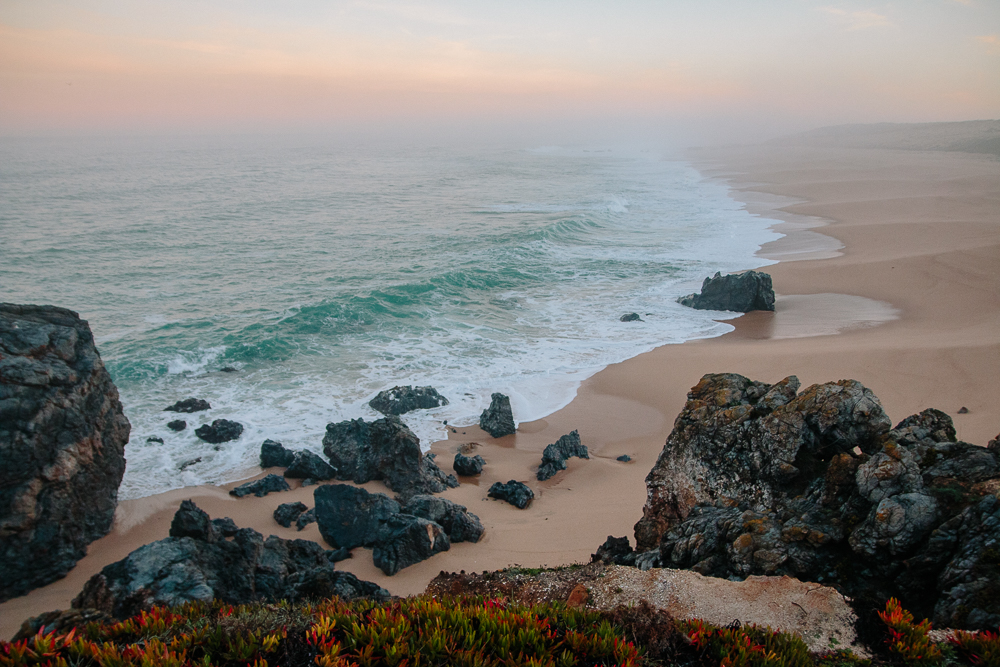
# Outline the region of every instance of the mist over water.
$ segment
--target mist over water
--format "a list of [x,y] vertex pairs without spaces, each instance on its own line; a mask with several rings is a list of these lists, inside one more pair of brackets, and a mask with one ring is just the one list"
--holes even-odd
[[[425,444],[445,436],[442,421],[474,424],[495,390],[510,394],[517,421],[540,418],[571,401],[580,381],[605,366],[666,343],[718,335],[730,329],[707,313],[680,307],[674,298],[698,289],[705,275],[769,264],[753,252],[778,235],[728,197],[724,186],[704,179],[690,166],[649,152],[590,147],[448,148],[345,146],[328,142],[204,139],[181,141],[2,140],[0,152],[0,301],[57,304],[77,311],[89,321],[133,427],[121,498],[133,498],[187,485],[229,481],[253,474],[263,438],[318,452],[327,422],[379,416],[366,403],[377,391],[397,385],[432,385],[451,400],[450,406],[402,416]],[[240,440],[215,447],[195,438],[193,428],[217,418],[235,419],[247,428]],[[190,415],[162,412],[173,401],[193,396],[209,400],[214,409]],[[188,420],[188,430],[173,434],[164,424],[179,417]],[[645,321],[622,323],[619,316],[634,311]],[[179,464],[201,457],[182,473]]]

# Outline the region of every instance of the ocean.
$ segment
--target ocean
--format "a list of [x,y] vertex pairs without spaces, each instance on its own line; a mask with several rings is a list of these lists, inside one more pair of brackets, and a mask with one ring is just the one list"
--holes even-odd
[[[310,138],[191,137],[182,139],[0,139],[0,301],[59,305],[77,311],[89,322],[133,428],[120,499],[142,497],[182,486],[238,480],[254,473],[263,439],[320,452],[327,422],[380,416],[366,404],[378,391],[398,385],[432,385],[450,400],[449,406],[402,416],[426,445],[445,436],[444,424],[475,424],[494,391],[509,394],[517,422],[539,419],[570,402],[580,382],[602,368],[664,344],[720,335],[732,328],[713,313],[681,307],[674,299],[699,289],[705,275],[771,264],[753,253],[778,236],[767,219],[748,214],[719,181],[706,179],[688,163],[663,158],[659,152],[596,146],[457,147],[377,145]],[[194,436],[194,427],[221,417],[245,426],[242,437],[217,449]],[[209,400],[213,409],[187,416],[162,410],[190,396]],[[164,425],[177,417],[188,420],[188,429],[175,434]],[[629,312],[639,313],[642,322],[619,322]]]

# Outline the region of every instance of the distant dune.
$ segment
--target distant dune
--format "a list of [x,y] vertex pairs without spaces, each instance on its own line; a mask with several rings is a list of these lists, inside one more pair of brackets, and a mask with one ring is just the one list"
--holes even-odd
[[855,124],[825,127],[773,140],[769,143],[779,145],[802,145],[818,147],[873,148],[931,151],[952,151],[972,153],[986,153],[1000,155],[1000,120],[977,120],[973,121],[908,124],[889,123],[867,124]]

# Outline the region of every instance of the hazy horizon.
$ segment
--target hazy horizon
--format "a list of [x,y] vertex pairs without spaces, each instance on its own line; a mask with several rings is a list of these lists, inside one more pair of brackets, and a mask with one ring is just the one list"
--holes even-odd
[[390,137],[518,140],[528,142],[645,142],[668,146],[760,140],[822,126],[847,123],[952,121],[1000,118],[1000,3],[981,0],[930,0],[868,3],[783,0],[762,6],[750,2],[507,3],[498,8],[443,1],[418,3],[302,1],[274,8],[265,2],[185,1],[166,5],[109,0],[0,2],[0,136],[323,133],[340,137]]

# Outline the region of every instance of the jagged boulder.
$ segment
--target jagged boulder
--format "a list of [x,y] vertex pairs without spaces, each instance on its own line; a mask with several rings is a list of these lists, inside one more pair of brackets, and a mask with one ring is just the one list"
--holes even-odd
[[402,511],[399,503],[384,494],[378,493],[372,494],[362,488],[341,484],[331,484],[318,487],[314,493],[316,518],[320,532],[326,542],[336,548],[341,547],[352,549],[361,546],[372,546],[384,540],[388,532],[387,524],[390,518]]
[[444,530],[451,542],[478,542],[485,530],[478,516],[469,512],[466,507],[440,497],[429,495],[417,495],[410,499],[408,503],[402,508],[402,512],[428,520],[440,525]]
[[700,295],[696,293],[679,298],[677,302],[695,309],[746,312],[756,310],[773,311],[775,299],[771,276],[765,273],[751,270],[744,273],[722,276],[719,271],[713,277],[705,278]]
[[183,413],[192,413],[211,409],[209,402],[202,399],[194,398],[189,398],[177,402],[170,406],[163,410]]
[[297,530],[301,531],[308,525],[317,521],[315,510],[315,508],[311,508],[298,515],[297,519],[295,521]]
[[638,313],[633,312],[631,313],[625,314],[620,317],[620,321],[623,322],[643,321]]
[[0,304],[0,534],[0,602],[62,578],[86,553],[87,545],[110,531],[116,507],[118,490],[125,468],[124,450],[132,427],[123,413],[118,393],[99,356],[89,325],[74,312],[51,306]]
[[195,429],[195,435],[202,440],[212,444],[219,444],[238,439],[244,430],[243,426],[237,422],[224,419],[216,419],[209,425],[203,425]]
[[373,550],[373,563],[387,575],[391,576],[404,568],[427,559],[437,553],[450,550],[450,542],[443,528],[438,524],[419,517],[406,514],[394,514],[385,525],[386,531],[384,538],[375,544]]
[[471,457],[466,456],[459,452],[457,453],[453,462],[453,468],[458,475],[465,476],[475,476],[481,474],[485,461],[481,455],[475,455]]
[[307,479],[316,481],[336,479],[336,471],[331,465],[313,452],[306,450],[302,450],[294,453],[292,460],[283,475],[287,478]]
[[412,495],[441,492],[446,488],[459,486],[455,475],[445,475],[436,464],[432,454],[425,455],[421,452],[419,438],[396,416],[390,416],[370,423],[360,419],[327,425],[323,442],[324,452],[337,472],[335,478],[360,484],[373,480],[382,480],[404,500]]
[[983,630],[1000,621],[1000,550],[1000,501],[993,495],[982,498],[982,489],[1000,486],[1000,459],[995,451],[956,441],[950,417],[930,409],[901,421],[893,430],[874,395],[853,380],[813,386],[796,395],[791,378],[771,387],[736,375],[709,375],[694,388],[648,480],[648,500],[642,520],[636,525],[637,554],[625,546],[604,544],[602,556],[618,564],[689,569],[710,576],[739,579],[754,575],[782,575],[834,585],[851,597],[878,602],[895,595],[915,614],[933,615],[939,624]]
[[396,386],[391,389],[382,391],[369,401],[369,406],[375,410],[385,415],[400,415],[418,409],[431,409],[449,404],[448,399],[438,393],[435,388],[428,386],[421,386],[415,387],[408,385],[406,386]]
[[514,480],[510,480],[506,483],[495,482],[488,490],[488,496],[507,502],[520,509],[525,509],[534,498],[534,492],[524,483]]
[[188,537],[207,542],[216,542],[220,536],[208,514],[196,506],[192,500],[183,500],[172,520],[169,535],[173,537]]
[[[374,584],[359,580],[350,573],[335,571],[329,553],[313,541],[287,540],[272,536],[266,540],[253,529],[238,529],[231,540],[206,540],[191,536],[174,536],[140,547],[122,560],[108,566],[89,580],[72,604],[75,609],[96,609],[121,620],[156,605],[170,606],[193,601],[209,601],[216,599],[232,604],[245,604],[257,601],[275,602],[282,599],[291,601],[325,597],[334,591],[344,599],[365,597],[388,600],[388,592]],[[189,507],[184,510],[193,515]]]
[[558,472],[566,469],[566,460],[571,457],[577,457],[589,460],[589,454],[586,446],[582,445],[579,433],[575,430],[568,434],[560,437],[557,442],[547,446],[543,452],[542,462],[536,474],[538,480],[543,481],[551,478]]
[[281,467],[287,468],[291,465],[296,452],[287,449],[279,442],[267,439],[261,444],[260,457],[260,468]]
[[481,428],[494,438],[498,438],[516,433],[516,428],[509,399],[506,395],[494,392],[491,396],[491,404],[481,415],[479,424]]
[[171,430],[177,432],[185,430],[187,426],[187,422],[183,420],[175,420],[168,422],[166,426]]
[[273,517],[278,524],[287,528],[291,526],[292,522],[296,522],[300,516],[309,509],[304,503],[298,502],[292,502],[290,503],[284,503],[280,505],[274,510]]
[[229,494],[236,497],[242,497],[252,494],[258,497],[262,497],[273,492],[289,491],[290,487],[283,477],[273,474],[269,474],[263,478],[250,482],[245,483],[230,490]]

